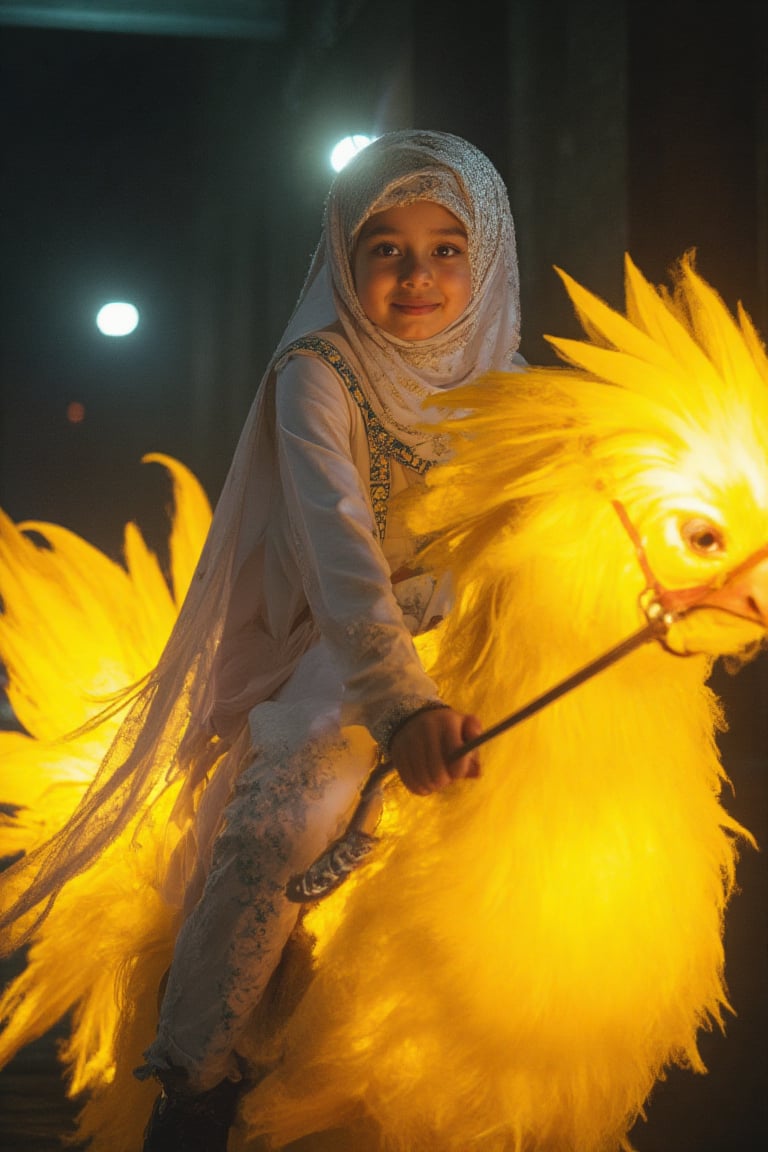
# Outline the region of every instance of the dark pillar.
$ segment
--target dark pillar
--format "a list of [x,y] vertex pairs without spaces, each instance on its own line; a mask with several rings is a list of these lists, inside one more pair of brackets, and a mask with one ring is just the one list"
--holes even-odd
[[621,301],[621,262],[626,243],[626,5],[610,0],[541,4],[533,0],[518,0],[509,6],[510,98],[509,102],[510,190],[516,215],[523,296],[524,351],[532,362],[550,361],[554,358],[541,334],[575,335],[579,332],[568,301],[552,266],[556,264],[615,305]]
[[768,302],[766,298],[768,206],[768,9],[762,0],[737,0],[728,4],[678,0],[674,3],[628,3],[630,52],[628,198],[630,247],[637,262],[654,281],[663,279],[669,266],[688,248],[697,248],[700,272],[715,285],[731,307],[741,298],[764,333],[768,327]]

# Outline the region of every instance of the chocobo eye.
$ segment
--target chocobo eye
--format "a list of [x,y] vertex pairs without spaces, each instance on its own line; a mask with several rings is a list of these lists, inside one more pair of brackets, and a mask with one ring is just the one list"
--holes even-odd
[[724,550],[725,544],[724,535],[720,528],[703,518],[694,518],[682,524],[680,530],[681,537],[688,548],[698,556],[714,556],[719,554]]

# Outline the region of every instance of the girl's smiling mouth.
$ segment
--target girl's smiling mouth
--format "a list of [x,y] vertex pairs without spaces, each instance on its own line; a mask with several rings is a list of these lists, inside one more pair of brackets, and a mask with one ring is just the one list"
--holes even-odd
[[438,309],[440,305],[436,302],[393,302],[392,306],[399,311],[409,315],[415,316],[428,314]]

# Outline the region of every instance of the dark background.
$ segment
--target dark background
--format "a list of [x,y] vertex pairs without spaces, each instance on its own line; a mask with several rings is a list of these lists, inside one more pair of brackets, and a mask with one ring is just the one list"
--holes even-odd
[[[697,247],[699,268],[732,306],[740,299],[768,336],[768,6],[761,1],[528,0],[416,3],[405,0],[176,0],[49,3],[0,3],[0,102],[2,125],[0,192],[0,504],[14,517],[61,521],[117,556],[124,521],[137,517],[153,535],[165,495],[158,469],[138,464],[148,450],[175,454],[194,470],[215,499],[261,370],[296,300],[318,232],[322,205],[332,174],[325,157],[339,135],[414,126],[447,130],[466,136],[488,153],[507,181],[517,225],[523,296],[523,352],[532,362],[552,359],[541,333],[577,333],[552,265],[556,263],[620,307],[623,259],[625,249],[655,282],[686,249]],[[768,1134],[766,1031],[768,1024],[768,873],[764,856],[747,850],[728,924],[728,976],[736,1017],[728,1021],[727,1037],[704,1036],[707,1079],[675,1072],[654,1096],[647,1123],[636,1130],[638,1152],[752,1152]],[[766,671],[763,657],[734,680],[717,672],[732,724],[722,746],[736,792],[730,808],[767,844]],[[114,297],[132,299],[143,312],[139,330],[121,341],[102,338],[93,324],[98,305]],[[76,400],[85,407],[83,422],[69,423],[66,406]]]

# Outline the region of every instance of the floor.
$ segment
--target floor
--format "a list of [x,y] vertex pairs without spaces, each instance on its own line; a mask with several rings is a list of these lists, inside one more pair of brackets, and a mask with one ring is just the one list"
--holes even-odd
[[63,1146],[61,1138],[74,1132],[75,1107],[66,1098],[55,1064],[55,1037],[47,1037],[31,1047],[0,1074],[0,1147],[6,1152],[58,1152]]

